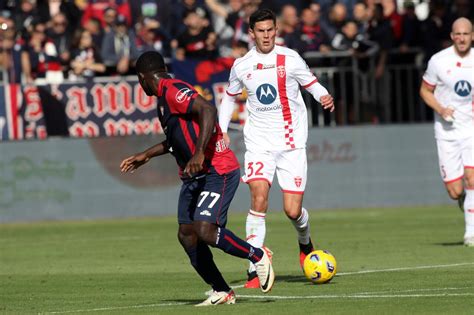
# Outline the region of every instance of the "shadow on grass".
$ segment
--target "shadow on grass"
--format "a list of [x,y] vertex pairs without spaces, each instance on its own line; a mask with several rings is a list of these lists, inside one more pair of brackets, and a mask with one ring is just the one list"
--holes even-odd
[[239,304],[243,302],[254,303],[272,303],[276,302],[276,299],[273,299],[270,297],[263,299],[257,299],[259,300],[242,297],[239,297],[239,295],[237,295],[237,303],[239,303]]
[[335,283],[335,278],[339,277],[338,276],[337,273],[332,280],[323,284],[315,284],[309,281],[306,277],[302,276],[287,275],[277,276],[276,277],[275,281],[278,282],[298,283],[302,283],[303,285],[314,286],[323,285],[325,286],[330,285]]
[[195,305],[200,303],[204,301],[206,299],[204,298],[202,299],[170,299],[162,300],[163,302],[170,303],[179,303],[183,305]]
[[[296,282],[305,282],[309,281],[303,276],[287,275],[276,275],[275,281],[282,282],[291,282],[289,283]],[[243,279],[241,280],[235,280],[228,282],[232,285],[234,285],[243,284],[245,280]]]
[[461,241],[457,241],[459,242],[453,242],[439,243],[435,243],[435,245],[444,246],[464,246],[464,243]]
[[308,281],[304,276],[286,275],[277,275],[275,281],[284,282],[294,283],[297,282],[308,282]]
[[[161,300],[164,302],[169,303],[178,303],[184,306],[190,305],[193,306],[202,302],[204,301],[202,300],[190,299],[169,299],[165,300]],[[241,303],[246,302],[251,303],[255,303],[256,301],[255,299],[243,297],[239,297],[239,295],[237,295],[237,303]],[[269,298],[257,299],[258,303],[272,303],[276,301],[276,300],[271,298],[271,296],[267,297]]]

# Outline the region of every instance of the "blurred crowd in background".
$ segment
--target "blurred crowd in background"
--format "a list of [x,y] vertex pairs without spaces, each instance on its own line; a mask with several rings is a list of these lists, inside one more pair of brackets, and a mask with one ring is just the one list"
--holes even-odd
[[[246,53],[253,45],[248,33],[248,17],[259,8],[269,8],[277,12],[279,33],[277,43],[294,49],[303,54],[310,52],[348,51],[354,54],[363,54],[376,46],[380,52],[397,49],[401,52],[416,48],[423,52],[426,61],[433,53],[451,44],[449,35],[452,22],[461,16],[473,19],[473,0],[463,0],[297,0],[0,0],[0,69],[6,72],[9,83],[30,83],[42,78],[51,83],[69,79],[134,74],[133,64],[140,54],[148,50],[156,50],[171,60],[230,58],[236,58]],[[375,71],[384,71],[379,66]]]

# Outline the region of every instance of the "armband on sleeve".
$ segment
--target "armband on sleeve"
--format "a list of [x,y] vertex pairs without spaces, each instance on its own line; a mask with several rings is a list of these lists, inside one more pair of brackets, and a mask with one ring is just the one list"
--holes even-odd
[[313,84],[306,89],[307,91],[311,93],[315,100],[317,100],[319,103],[320,101],[321,96],[328,95],[329,93],[325,87],[323,86],[318,82],[314,83],[316,84]]
[[229,124],[232,116],[233,111],[234,113],[235,96],[231,96],[226,92],[222,100],[221,104],[219,108],[219,124],[222,131],[222,132],[227,133]]

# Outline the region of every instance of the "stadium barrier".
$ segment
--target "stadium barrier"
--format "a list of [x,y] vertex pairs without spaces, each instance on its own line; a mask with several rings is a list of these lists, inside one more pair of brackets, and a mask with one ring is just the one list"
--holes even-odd
[[[97,77],[92,80],[65,81],[61,84],[49,84],[41,79],[33,85],[4,84],[0,86],[0,140],[15,140],[41,138],[49,136],[93,137],[102,136],[154,134],[162,131],[155,116],[156,102],[144,94],[134,75],[128,77]],[[398,50],[390,51],[385,73],[378,81],[374,76],[377,51],[373,51],[362,58],[346,51],[325,53],[311,52],[304,55],[310,67],[335,98],[336,110],[333,114],[324,112],[319,104],[308,93],[304,93],[304,98],[307,105],[310,126],[328,126],[375,123],[425,122],[432,120],[432,112],[428,110],[418,95],[420,80],[423,70],[422,54],[417,48],[402,53]],[[228,58],[220,58],[213,61],[174,61],[170,66],[176,76],[193,84],[204,97],[218,106],[225,90],[227,80],[232,60]],[[231,125],[235,129],[239,129],[246,120],[245,93],[237,102]]]
[[326,86],[335,99],[336,111],[330,114],[325,112],[312,98],[309,93],[304,93],[304,100],[308,105],[310,126],[327,126],[375,123],[393,123],[424,122],[432,120],[432,113],[427,110],[418,93],[422,75],[424,70],[423,59],[423,53],[417,47],[403,51],[396,49],[389,51],[385,72],[380,79],[375,78],[375,73],[378,50],[372,50],[363,57],[357,56],[348,51],[323,53],[317,52],[309,52],[303,55],[306,61],[321,83]]
[[[81,219],[162,215],[176,214],[177,199],[180,185],[175,161],[169,155],[154,159],[133,174],[121,174],[119,170],[120,161],[131,154],[144,149],[162,140],[163,135],[108,137],[85,139],[71,139],[52,137],[45,140],[17,141],[7,141],[0,144],[0,222],[59,219]],[[378,207],[447,204],[451,202],[445,191],[439,174],[432,125],[427,124],[394,126],[367,126],[332,128],[310,128],[307,150],[308,160],[308,181],[304,204],[309,209]],[[241,184],[231,205],[231,211],[247,211],[249,204],[249,193],[245,184]],[[281,194],[276,179],[271,190],[269,204],[271,211],[281,212]],[[242,165],[244,154],[243,138],[241,132],[233,132],[231,145]],[[317,214],[312,219],[317,220]]]
[[[90,137],[161,134],[162,130],[156,114],[156,98],[145,95],[137,80],[136,76],[118,76],[114,77],[98,77],[91,80],[67,80],[60,84],[49,84],[43,79],[38,79],[34,85],[8,84],[0,85],[0,140],[46,139],[51,136],[65,136],[77,138]],[[231,63],[229,59],[223,58],[212,62],[208,61],[199,62],[195,61],[174,62],[172,66],[174,75],[194,85],[203,97],[218,106],[224,94]],[[244,99],[239,99],[236,105],[236,109],[232,122],[232,127],[239,128],[245,120]]]

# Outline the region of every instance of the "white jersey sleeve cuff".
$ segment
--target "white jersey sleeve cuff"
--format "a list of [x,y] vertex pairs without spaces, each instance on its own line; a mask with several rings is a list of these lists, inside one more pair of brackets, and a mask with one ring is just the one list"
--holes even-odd
[[320,100],[321,96],[328,95],[329,93],[325,87],[323,86],[318,82],[315,83],[306,88],[307,91],[310,92],[317,101],[320,102]]

